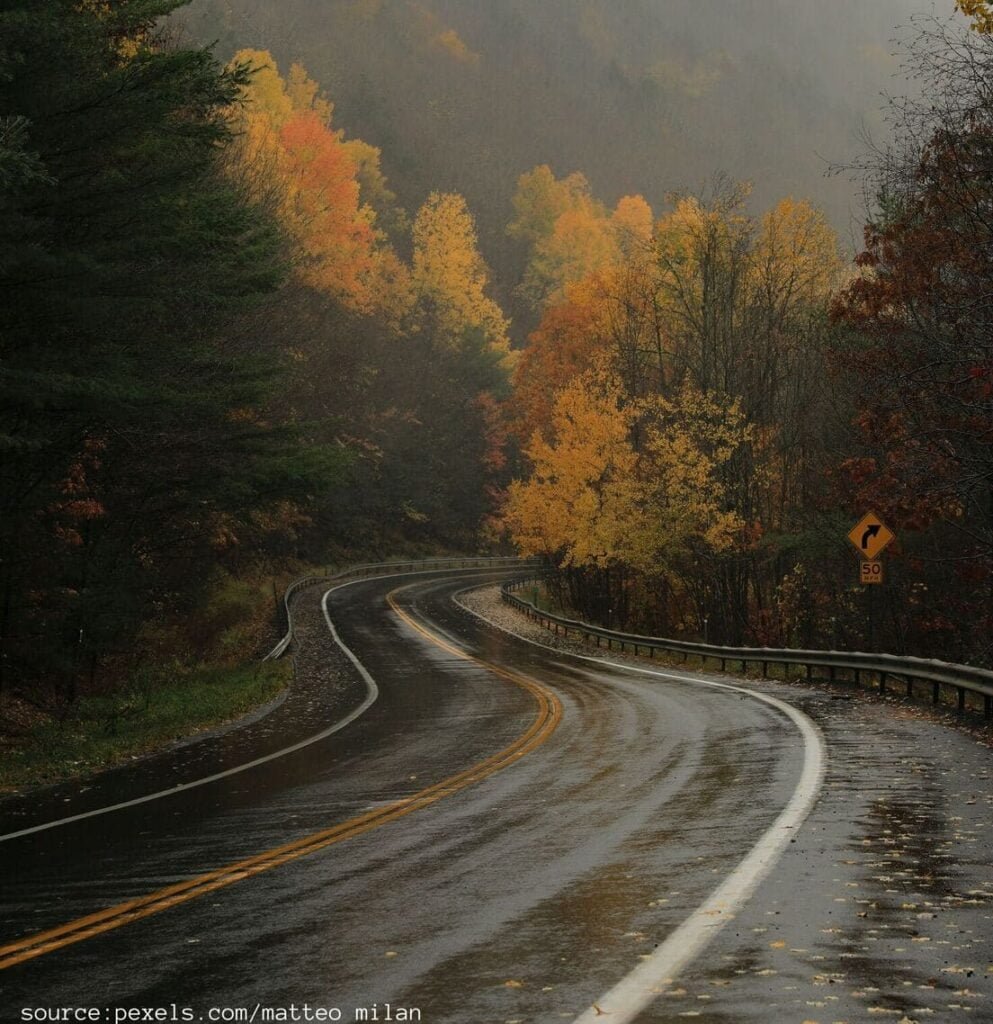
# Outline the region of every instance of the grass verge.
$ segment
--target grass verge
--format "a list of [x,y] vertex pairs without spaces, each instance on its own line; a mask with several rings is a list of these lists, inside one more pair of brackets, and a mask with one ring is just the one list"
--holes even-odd
[[175,669],[172,673],[138,678],[132,685],[112,695],[87,697],[79,701],[63,720],[44,718],[34,723],[16,738],[6,740],[0,750],[0,792],[8,792],[27,786],[57,782],[77,778],[151,752],[237,718],[273,700],[291,681],[292,663],[287,661]]

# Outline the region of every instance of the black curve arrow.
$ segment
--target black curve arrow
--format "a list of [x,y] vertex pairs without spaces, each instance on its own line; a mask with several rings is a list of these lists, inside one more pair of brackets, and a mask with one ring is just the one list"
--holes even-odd
[[861,539],[861,548],[867,551],[870,539],[875,538],[879,533],[881,529],[881,524],[872,524],[867,527]]

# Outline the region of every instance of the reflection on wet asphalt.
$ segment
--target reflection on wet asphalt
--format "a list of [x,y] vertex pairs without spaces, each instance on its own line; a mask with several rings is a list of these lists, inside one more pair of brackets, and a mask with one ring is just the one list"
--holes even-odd
[[[193,1006],[317,1005],[353,1008],[372,1004],[415,1007],[431,1022],[530,1022],[571,1020],[642,960],[732,870],[788,801],[799,771],[803,745],[793,726],[772,708],[743,696],[620,671],[540,650],[485,626],[449,601],[466,580],[426,578],[400,593],[401,604],[478,657],[515,668],[553,688],[566,708],[563,722],[548,742],[512,767],[413,815],[220,892],[0,973],[0,1005]],[[737,920],[642,1018],[646,1021],[817,1021],[991,1019],[991,864],[989,751],[951,729],[876,705],[835,701],[824,691],[751,683],[800,705],[824,730],[831,759],[823,795],[798,839]],[[389,612],[384,594],[409,580],[369,580],[332,597],[331,608],[340,633],[378,681],[382,697],[360,720],[326,741],[247,773],[141,807],[0,845],[3,936],[26,934],[293,839],[430,785],[502,749],[526,729],[536,714],[531,695],[483,669],[432,646]],[[319,635],[318,589],[302,600],[308,679],[319,649],[322,679],[254,726],[211,743],[162,757],[100,782],[100,795],[139,792],[223,756],[315,731],[361,699],[361,684],[341,654]],[[4,810],[4,825],[59,816],[65,789]]]
[[914,709],[897,710],[877,703],[853,705],[816,692],[793,691],[793,701],[821,723],[833,756],[821,801],[794,849],[730,930],[712,948],[704,963],[697,963],[645,1021],[665,1021],[691,1013],[702,1022],[792,1020],[855,1022],[865,1020],[924,1021],[993,1020],[993,802],[990,751],[949,728],[921,720]]

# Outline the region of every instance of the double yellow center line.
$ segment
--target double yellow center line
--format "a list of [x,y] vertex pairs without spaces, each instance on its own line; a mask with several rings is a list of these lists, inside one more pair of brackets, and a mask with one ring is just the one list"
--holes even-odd
[[458,658],[478,664],[499,677],[528,691],[537,703],[537,714],[527,730],[506,748],[465,770],[416,793],[350,819],[340,824],[176,884],[39,933],[0,946],[0,970],[85,940],[200,897],[387,824],[457,793],[511,765],[547,740],[562,719],[562,706],[556,695],[546,687],[529,678],[477,658],[433,633],[397,605],[394,591],[386,596],[391,609],[408,625],[432,643]]

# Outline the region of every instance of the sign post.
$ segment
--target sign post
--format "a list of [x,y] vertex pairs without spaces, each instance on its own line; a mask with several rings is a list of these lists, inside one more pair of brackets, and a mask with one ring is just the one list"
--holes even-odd
[[895,539],[895,535],[875,513],[868,513],[847,533],[847,537],[860,556],[859,571],[859,583],[870,588],[867,593],[867,638],[870,651],[875,647],[874,630],[873,586],[883,584],[885,576],[882,563],[878,559],[883,552]]

